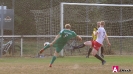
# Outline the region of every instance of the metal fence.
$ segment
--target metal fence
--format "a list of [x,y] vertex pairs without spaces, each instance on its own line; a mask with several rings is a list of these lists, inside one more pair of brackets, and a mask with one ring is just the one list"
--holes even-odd
[[[36,35],[36,37],[23,37],[23,54],[25,56],[31,56],[36,55],[39,50],[43,47],[43,43],[47,41],[47,42],[51,42],[54,38],[49,35],[57,35],[60,30],[60,4],[61,2],[78,3],[111,3],[115,3],[119,4],[124,3],[130,4],[133,3],[132,1],[118,1],[114,0],[110,1],[104,0],[0,0],[1,7],[2,6],[7,6],[7,9],[11,9],[14,10],[14,17],[13,26],[12,30],[8,29],[3,29],[3,33],[2,31],[0,32],[4,35],[22,35],[20,36],[27,35]],[[66,5],[65,10],[64,24],[67,23],[71,23],[72,25],[72,30],[76,31],[79,35],[91,36],[93,28],[97,21],[102,20],[109,20],[108,22],[106,21],[107,26],[105,27],[107,31],[109,36],[132,36],[133,34],[132,18],[132,13],[130,12],[133,12],[132,8],[127,8],[123,9],[119,7],[120,8],[108,7],[103,8],[99,7],[95,7],[79,6],[67,6]],[[132,54],[132,45],[131,47],[132,41],[132,37],[110,37],[110,42],[111,40],[112,47],[110,48],[105,45],[105,54],[108,54],[108,50],[112,50],[111,54],[128,54]],[[21,37],[16,37],[12,40],[14,40],[14,45],[18,45],[21,46]],[[88,50],[88,48],[84,48],[81,52],[82,53],[77,52],[76,51],[74,55],[85,55]],[[54,48],[50,48],[43,54],[48,55],[52,55]],[[6,43],[12,39],[12,37],[0,37],[5,40],[0,44]],[[20,48],[17,48],[18,52],[14,49],[12,51],[14,55],[19,55],[19,57],[22,53],[20,53]],[[92,39],[89,37],[84,37],[83,39],[84,41]],[[39,35],[48,35],[44,37],[39,37]],[[123,22],[118,21],[122,19],[122,20],[127,20]],[[92,22],[87,22],[90,18]],[[96,10],[97,8],[101,10]]]

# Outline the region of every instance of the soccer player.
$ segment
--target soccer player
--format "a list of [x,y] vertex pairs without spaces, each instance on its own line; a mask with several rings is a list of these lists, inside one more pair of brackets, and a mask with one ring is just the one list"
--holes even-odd
[[106,32],[104,28],[105,23],[106,22],[102,21],[100,22],[100,26],[95,34],[96,36],[97,34],[97,36],[96,40],[92,41],[87,41],[82,44],[78,46],[74,46],[74,49],[81,48],[85,46],[89,46],[93,48],[92,51],[92,55],[98,59],[101,60],[103,66],[106,62],[106,61],[98,55],[97,54],[98,51],[101,46],[102,46],[104,39],[106,39],[108,45],[110,46],[111,45],[108,39]]
[[[97,22],[97,27],[94,27],[92,35],[92,39],[93,41],[96,40],[97,36],[95,35],[94,35],[97,31],[97,30],[100,26],[100,22]],[[104,58],[103,51],[104,51],[103,44],[101,47],[101,57]],[[87,55],[86,58],[89,58],[89,56],[92,50],[92,46],[91,49],[90,47]]]
[[38,56],[45,50],[51,46],[54,46],[56,48],[54,54],[50,63],[49,67],[52,67],[52,65],[56,59],[58,55],[58,53],[62,50],[65,45],[71,38],[76,37],[81,41],[82,41],[82,38],[75,33],[76,32],[69,30],[71,29],[71,25],[70,24],[66,24],[65,27],[65,29],[61,30],[59,33],[51,43],[43,47],[45,48],[41,49],[39,53],[38,52]]

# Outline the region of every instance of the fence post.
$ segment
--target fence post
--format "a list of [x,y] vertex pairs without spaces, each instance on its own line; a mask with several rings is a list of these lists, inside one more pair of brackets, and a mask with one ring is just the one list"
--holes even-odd
[[23,55],[23,37],[21,35],[21,58]]
[[1,7],[0,11],[1,9],[1,15],[0,13],[1,17],[1,24],[0,22],[1,26],[1,37],[2,35],[1,40],[1,46],[0,57],[2,57],[3,53],[2,54],[3,50],[3,27],[4,15],[4,5],[3,7],[4,3],[3,5],[2,3]]

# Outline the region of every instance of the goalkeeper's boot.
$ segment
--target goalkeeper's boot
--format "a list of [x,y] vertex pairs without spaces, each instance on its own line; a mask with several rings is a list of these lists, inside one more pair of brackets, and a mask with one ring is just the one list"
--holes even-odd
[[107,61],[102,61],[102,65],[104,65],[106,62]]
[[50,64],[49,67],[52,67],[52,64]]

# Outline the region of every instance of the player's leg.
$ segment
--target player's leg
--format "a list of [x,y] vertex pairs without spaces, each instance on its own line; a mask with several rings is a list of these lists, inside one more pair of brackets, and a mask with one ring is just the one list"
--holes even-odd
[[83,43],[87,46],[90,46],[90,48],[88,52],[88,55],[86,57],[88,58],[92,50],[92,41],[87,41]]
[[63,45],[60,46],[62,47],[56,47],[56,49],[51,61],[49,67],[52,67],[52,65],[56,59],[58,55],[59,52],[63,49]]
[[104,49],[102,45],[101,48],[101,57],[104,58],[104,54],[103,56]]
[[58,55],[58,54],[55,50],[55,52],[50,63],[49,67],[52,67],[52,65],[56,59]]
[[97,51],[94,47],[92,50],[92,55],[98,59],[101,60],[103,66],[105,63],[107,62],[98,55],[97,56]]
[[93,45],[92,54],[92,55],[98,59],[101,60],[103,66],[106,62],[106,61],[97,54],[99,49],[101,46],[101,44],[100,44],[96,41],[91,42],[93,43],[92,47]]
[[45,50],[50,47],[50,44],[46,44],[48,45],[44,46],[44,48],[43,48],[39,51],[38,56]]
[[87,42],[83,42],[85,43],[78,47],[80,48],[86,46],[90,46],[90,48],[86,57],[87,58],[88,58],[92,50],[91,45],[92,47],[92,41],[85,41]]
[[73,46],[73,49],[77,49],[82,48],[86,46],[90,46],[91,45],[91,41],[87,41],[82,44],[77,46]]
[[86,57],[88,58],[92,50],[91,45],[92,47],[92,41],[85,41],[87,42],[83,42],[85,43],[81,45],[77,48],[81,48],[85,46],[90,46],[90,48],[88,52],[88,55]]
[[82,48],[86,45],[84,44],[84,43],[77,46],[73,46],[73,49],[77,49]]
[[89,48],[86,58],[89,58],[89,56],[92,50],[92,48]]

